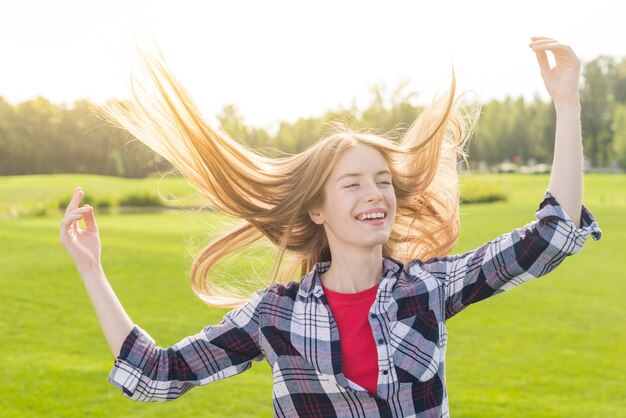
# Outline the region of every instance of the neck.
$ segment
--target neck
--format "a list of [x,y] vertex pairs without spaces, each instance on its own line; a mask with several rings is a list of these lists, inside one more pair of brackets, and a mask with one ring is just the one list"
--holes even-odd
[[319,276],[323,286],[333,291],[343,293],[355,293],[369,289],[377,284],[383,272],[383,265],[382,246],[377,246],[373,251],[367,252],[359,252],[351,251],[347,254],[338,254],[332,253],[332,261],[329,270]]

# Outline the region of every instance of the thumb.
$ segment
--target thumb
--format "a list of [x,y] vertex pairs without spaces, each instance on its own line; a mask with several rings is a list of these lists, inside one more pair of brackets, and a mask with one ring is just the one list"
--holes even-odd
[[96,223],[94,214],[93,209],[93,207],[89,206],[89,210],[88,211],[84,213],[83,218],[85,225],[86,231],[97,232],[98,232],[98,228]]

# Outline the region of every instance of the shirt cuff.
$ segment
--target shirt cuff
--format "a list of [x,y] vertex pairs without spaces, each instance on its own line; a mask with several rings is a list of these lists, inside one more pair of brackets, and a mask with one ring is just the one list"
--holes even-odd
[[120,389],[127,396],[132,397],[140,380],[143,369],[155,347],[155,341],[148,333],[135,324],[124,341],[120,350],[120,354],[116,359],[113,367],[108,378],[109,382]]
[[599,226],[593,215],[583,203],[581,209],[581,226],[577,228],[570,216],[562,207],[550,192],[546,190],[543,199],[535,213],[537,218],[541,222],[548,222],[555,219],[565,221],[564,227],[569,229],[572,234],[585,240],[589,234],[595,241],[599,240],[602,236],[602,231]]

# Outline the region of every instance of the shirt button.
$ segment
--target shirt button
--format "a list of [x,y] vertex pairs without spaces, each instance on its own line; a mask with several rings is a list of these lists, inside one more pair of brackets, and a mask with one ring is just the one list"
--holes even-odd
[[381,346],[384,342],[385,341],[381,338],[382,339],[378,339],[378,344],[381,344]]
[[373,319],[377,318],[376,317],[376,314],[372,314],[369,316]]
[[386,370],[384,370],[382,371],[383,375],[387,375],[388,373],[388,371]]

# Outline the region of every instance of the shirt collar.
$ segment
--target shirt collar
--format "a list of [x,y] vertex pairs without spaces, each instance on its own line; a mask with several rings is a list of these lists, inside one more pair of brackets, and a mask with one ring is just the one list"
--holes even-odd
[[[312,294],[319,298],[323,293],[321,282],[319,276],[330,269],[331,261],[321,261],[316,263],[312,270],[304,276],[302,277],[299,288],[298,294],[303,297],[307,297]],[[403,269],[403,263],[391,257],[383,256],[383,273],[381,277],[387,277],[389,272],[395,276]]]

